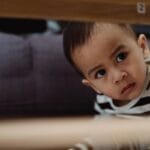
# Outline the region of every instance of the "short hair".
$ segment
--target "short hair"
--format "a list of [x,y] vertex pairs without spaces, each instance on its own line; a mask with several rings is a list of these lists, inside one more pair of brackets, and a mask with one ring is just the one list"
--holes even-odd
[[121,28],[121,29],[126,31],[126,33],[127,33],[135,39],[136,39],[136,35],[131,26],[127,24],[121,24],[98,22],[69,22],[65,29],[64,28],[63,35],[63,45],[64,53],[67,59],[70,63],[75,69],[79,74],[83,76],[82,72],[79,69],[76,65],[72,58],[72,54],[74,49],[79,46],[81,46],[87,42],[87,41],[91,36],[95,26],[97,23],[101,25],[105,26],[105,24],[112,24],[116,25]]

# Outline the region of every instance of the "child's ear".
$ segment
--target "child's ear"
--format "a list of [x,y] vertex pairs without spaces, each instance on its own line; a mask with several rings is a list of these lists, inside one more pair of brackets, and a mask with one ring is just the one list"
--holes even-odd
[[86,79],[82,79],[82,84],[86,85],[87,87],[91,87],[94,91],[100,94],[101,93],[90,81]]
[[149,57],[150,57],[150,52],[147,38],[146,37],[144,34],[140,34],[138,38],[138,43],[139,47],[141,47],[143,54],[143,55],[145,59]]
[[82,84],[86,85],[86,86],[90,87],[90,82],[86,79],[82,79]]

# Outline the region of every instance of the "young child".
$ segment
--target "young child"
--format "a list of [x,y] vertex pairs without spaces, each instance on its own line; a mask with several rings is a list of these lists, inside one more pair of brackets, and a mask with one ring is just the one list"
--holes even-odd
[[129,25],[124,24],[102,23],[92,23],[72,22],[67,27],[64,32],[63,45],[64,43],[64,51],[66,56],[69,61],[74,67],[83,77],[82,83],[90,87],[98,93],[97,99],[95,105],[95,109],[101,114],[133,114],[131,115],[140,114],[144,114],[150,112],[150,89],[149,72],[147,63],[149,60],[150,53],[148,43],[146,38],[144,34],[140,34],[138,39],[135,34]]
[[[130,115],[147,115],[150,111],[150,72],[148,64],[149,60],[150,54],[148,43],[146,38],[144,34],[141,34],[137,37],[130,26],[125,24],[121,24],[98,22],[85,22],[87,23],[79,22],[71,22],[67,27],[64,32],[63,41],[64,47],[64,51],[66,56],[69,61],[73,66],[83,77],[82,82],[85,85],[91,88],[98,93],[97,98],[95,104],[95,108],[97,112],[101,114]],[[86,149],[84,145],[80,146]]]

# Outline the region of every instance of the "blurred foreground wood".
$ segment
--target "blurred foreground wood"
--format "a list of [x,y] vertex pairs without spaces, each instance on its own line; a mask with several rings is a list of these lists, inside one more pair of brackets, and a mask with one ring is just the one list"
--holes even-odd
[[5,150],[5,149],[18,150],[30,149],[43,150],[47,149],[52,150],[63,150],[73,146],[75,143],[82,142],[86,138],[93,138],[94,144],[98,146],[122,144],[127,144],[132,142],[135,143],[141,143],[150,144],[150,118],[119,119],[115,118],[94,120],[90,118],[66,118],[62,119],[32,119],[0,120],[0,149]]
[[3,17],[29,18],[51,19],[68,20],[94,21],[96,20],[99,21],[107,21],[120,22],[137,23],[141,23],[146,24],[150,23],[150,1],[148,0],[128,0],[124,1],[118,0],[52,0],[54,1],[48,0],[26,0],[28,1],[22,0],[0,0],[0,16]]

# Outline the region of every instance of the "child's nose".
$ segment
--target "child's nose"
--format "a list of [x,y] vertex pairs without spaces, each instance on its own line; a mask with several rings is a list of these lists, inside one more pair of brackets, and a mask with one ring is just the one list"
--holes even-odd
[[127,74],[125,71],[117,70],[115,70],[112,75],[113,76],[112,79],[114,84],[118,84],[123,80],[126,78]]

